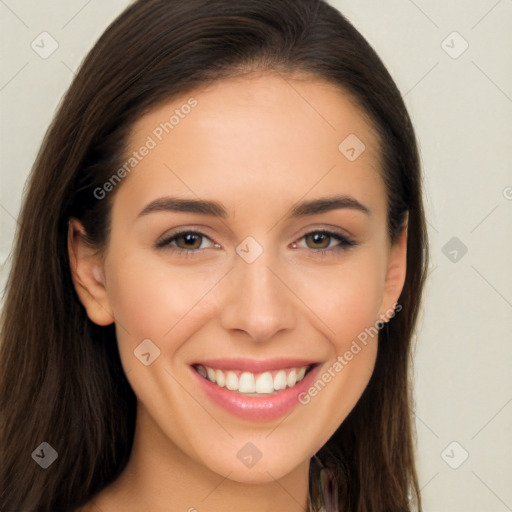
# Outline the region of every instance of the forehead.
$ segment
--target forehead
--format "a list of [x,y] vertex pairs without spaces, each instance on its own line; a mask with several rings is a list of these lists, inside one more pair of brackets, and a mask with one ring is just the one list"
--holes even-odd
[[245,204],[261,202],[262,192],[270,202],[272,194],[278,202],[293,202],[310,193],[330,191],[341,187],[359,196],[362,201],[372,199],[364,196],[384,193],[379,168],[379,146],[372,126],[367,117],[350,96],[339,88],[317,79],[293,78],[275,73],[240,77],[222,80],[161,104],[136,122],[128,142],[128,155],[146,146],[150,148],[126,179],[131,199],[151,200],[156,192],[200,196],[227,196]]

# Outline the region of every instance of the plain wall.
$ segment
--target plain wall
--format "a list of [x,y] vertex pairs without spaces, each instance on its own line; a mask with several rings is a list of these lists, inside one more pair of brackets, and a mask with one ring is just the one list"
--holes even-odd
[[[500,512],[512,509],[512,250],[512,0],[411,1],[341,0],[332,1],[365,36],[381,56],[403,93],[418,134],[424,170],[425,193],[431,248],[431,266],[422,318],[418,328],[415,373],[416,418],[420,483],[426,512]],[[9,269],[9,260],[24,184],[49,123],[80,62],[109,23],[129,4],[126,0],[50,1],[7,0],[0,2],[0,115],[0,286],[3,290]],[[51,49],[51,40],[40,33],[47,32],[59,43],[55,53],[44,59],[30,47],[33,41],[44,51]]]

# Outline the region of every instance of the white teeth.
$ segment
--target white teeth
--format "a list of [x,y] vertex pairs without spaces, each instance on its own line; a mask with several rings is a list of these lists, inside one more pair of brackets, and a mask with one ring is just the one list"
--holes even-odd
[[270,372],[263,372],[256,380],[256,393],[262,393],[266,394],[274,392],[274,385],[272,376]]
[[226,381],[224,373],[220,370],[216,370],[215,373],[215,381],[219,387],[223,387],[226,385]]
[[296,384],[297,380],[297,374],[295,369],[292,369],[288,375],[287,379],[287,383],[288,387],[292,387]]
[[[281,390],[286,389],[287,385],[287,380],[286,373],[284,370],[280,370],[276,375],[274,379],[274,389],[277,390]],[[305,374],[305,369],[304,372]]]
[[255,383],[255,379],[253,374],[249,372],[243,372],[240,377],[238,387],[238,391],[242,393],[253,393],[258,389]]
[[275,391],[280,391],[294,386],[304,378],[309,366],[304,366],[299,368],[283,369],[276,372],[267,371],[260,374],[256,374],[246,371],[241,372],[232,370],[226,371],[209,367],[202,365],[197,365],[195,369],[205,378],[221,387],[225,387],[229,390],[249,394],[271,394]]
[[228,390],[234,391],[238,390],[238,384],[239,386],[238,378],[234,372],[232,371],[228,371],[226,375],[226,386]]

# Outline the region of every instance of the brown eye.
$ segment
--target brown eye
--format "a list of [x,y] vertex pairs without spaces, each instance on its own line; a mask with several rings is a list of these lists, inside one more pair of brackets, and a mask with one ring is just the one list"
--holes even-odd
[[209,237],[199,232],[191,231],[183,231],[181,232],[175,233],[162,239],[155,244],[159,248],[165,248],[169,250],[173,250],[192,253],[198,251],[214,247],[216,248],[221,247],[212,241]]
[[177,247],[183,249],[198,249],[201,247],[202,239],[203,238],[201,235],[194,233],[186,233],[176,236],[174,239]]
[[295,248],[312,249],[314,254],[317,250],[319,254],[326,255],[328,253],[341,252],[358,244],[343,234],[322,230],[319,231],[312,231],[304,235],[298,242],[295,242],[291,245]]
[[309,248],[316,249],[325,249],[329,247],[332,238],[329,234],[320,232],[314,232],[308,234],[304,237],[306,242],[306,244]]

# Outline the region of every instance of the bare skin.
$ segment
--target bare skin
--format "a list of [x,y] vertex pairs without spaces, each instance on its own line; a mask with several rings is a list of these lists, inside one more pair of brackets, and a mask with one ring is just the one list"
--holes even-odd
[[[200,387],[191,364],[202,359],[241,357],[256,359],[300,357],[318,362],[320,376],[348,351],[361,332],[392,314],[405,280],[406,234],[392,247],[387,235],[386,192],[379,171],[379,148],[371,127],[346,93],[314,78],[297,80],[267,73],[222,81],[160,106],[136,122],[129,142],[131,152],[141,147],[161,122],[193,96],[198,103],[140,162],[115,190],[111,235],[103,254],[96,254],[85,245],[78,220],[70,225],[69,248],[75,286],[91,320],[100,325],[115,323],[123,368],[138,400],[136,434],[129,464],[118,480],[94,497],[83,511],[161,511],[218,512],[229,510],[281,512],[306,510],[309,461],[335,431],[358,401],[373,371],[377,348],[377,337],[369,341],[308,404],[295,406],[288,415],[273,421],[248,421],[212,402]],[[168,210],[139,214],[151,202],[164,196],[217,201],[225,207],[226,217]],[[369,211],[348,206],[303,216],[291,216],[291,208],[304,201],[337,196],[351,197]],[[350,134],[355,134],[367,147],[353,162],[337,147]],[[151,339],[161,354],[147,367],[133,353],[144,339]],[[250,235],[264,251],[250,264],[236,252],[236,247]],[[263,455],[250,469],[236,455],[250,441]],[[157,242],[174,234],[177,228],[198,234],[189,246],[181,235],[159,248]],[[350,240],[353,246],[321,233],[327,230]]]

